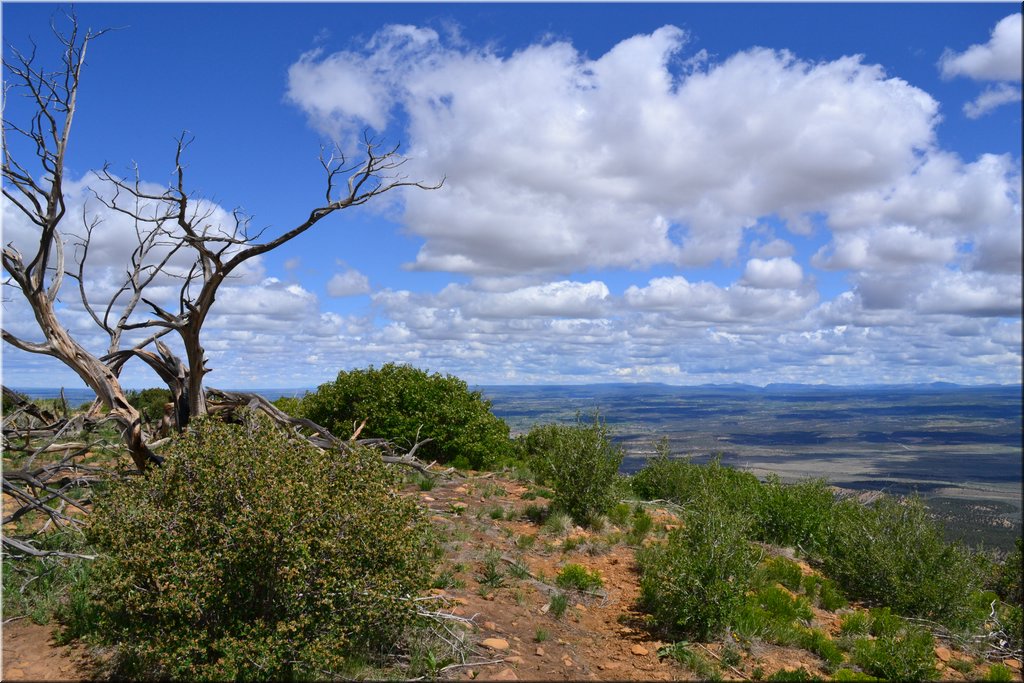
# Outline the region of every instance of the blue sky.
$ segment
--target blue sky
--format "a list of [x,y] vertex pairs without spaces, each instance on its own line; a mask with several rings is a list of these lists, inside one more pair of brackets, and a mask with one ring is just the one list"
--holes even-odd
[[[458,375],[474,384],[632,381],[770,383],[1019,382],[1021,377],[1021,27],[1019,4],[545,4],[406,4],[84,3],[76,8],[82,27],[117,28],[91,44],[70,155],[70,204],[105,219],[102,249],[89,256],[89,282],[100,295],[115,281],[126,256],[123,225],[87,197],[106,191],[91,173],[105,165],[126,176],[133,161],[153,187],[169,182],[175,139],[184,129],[195,138],[187,156],[189,187],[222,213],[240,206],[272,235],[303,220],[323,192],[317,156],[324,141],[347,146],[365,129],[403,146],[410,175],[428,182],[446,178],[442,190],[395,192],[372,204],[334,215],[297,240],[261,259],[223,290],[205,330],[212,386],[236,388],[315,386],[344,369],[394,361]],[[36,40],[40,61],[55,57],[47,26],[63,5],[6,2],[2,7],[4,50]],[[58,362],[3,348],[3,382],[16,386],[80,385]],[[61,304],[65,323],[99,352],[104,343],[69,289]],[[3,311],[5,329],[37,339],[29,312],[7,291]],[[9,205],[4,207],[4,241],[28,245],[32,232]],[[123,376],[130,387],[157,384],[144,368],[128,368]],[[25,116],[22,101],[8,101],[5,118]]]

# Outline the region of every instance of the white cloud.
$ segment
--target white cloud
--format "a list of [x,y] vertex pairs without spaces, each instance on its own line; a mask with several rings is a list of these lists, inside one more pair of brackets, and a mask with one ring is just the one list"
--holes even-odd
[[753,287],[763,289],[795,289],[800,285],[803,279],[803,272],[801,267],[789,257],[767,259],[753,258],[748,261],[744,273],[744,282]]
[[[353,69],[384,84],[377,101],[382,108],[399,101],[410,118],[410,172],[423,177],[447,176],[446,186],[437,192],[414,192],[406,195],[406,226],[426,241],[415,262],[415,268],[476,274],[546,273],[565,274],[591,267],[644,267],[660,263],[702,265],[736,258],[746,229],[771,212],[797,218],[851,192],[866,191],[895,180],[915,167],[919,152],[932,146],[938,104],[924,92],[853,56],[814,65],[785,52],[753,48],[715,64],[679,66],[678,57],[686,42],[685,32],[668,25],[652,33],[628,38],[597,59],[588,59],[565,42],[535,45],[506,56],[482,49],[446,46],[435,34],[406,27],[400,41],[394,28],[385,29],[363,50],[328,55],[310,54],[293,67],[294,73],[318,73],[317,91],[307,96],[301,79],[291,82],[291,96],[325,132],[338,132],[337,118],[359,115],[346,103]],[[375,126],[382,120],[376,110],[363,121]],[[347,75],[331,80],[340,60]]]
[[368,278],[357,270],[349,269],[343,272],[334,274],[327,284],[327,291],[330,296],[335,297],[345,297],[369,293],[370,291],[370,284]]
[[1021,81],[1022,74],[1022,14],[1014,13],[1000,20],[992,31],[990,39],[986,44],[974,44],[961,54],[948,49],[939,62],[942,74],[946,78],[963,75],[976,80],[990,80]]
[[994,109],[1005,104],[1022,101],[1021,89],[1006,83],[1001,83],[984,91],[974,100],[965,104],[963,108],[964,114],[971,119],[976,119],[985,115]]

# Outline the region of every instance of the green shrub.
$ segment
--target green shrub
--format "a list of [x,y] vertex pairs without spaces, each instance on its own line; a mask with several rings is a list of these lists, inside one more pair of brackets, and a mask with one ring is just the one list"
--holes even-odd
[[281,396],[271,403],[280,410],[293,417],[302,417],[302,403],[303,397],[293,396]]
[[641,601],[656,623],[671,633],[695,639],[707,639],[717,634],[730,623],[750,584],[756,558],[754,551],[747,539],[749,519],[726,509],[715,500],[707,498],[687,514],[682,528],[671,532],[666,543],[651,545],[637,552],[637,561],[640,568]]
[[1013,670],[1007,666],[1000,663],[996,663],[991,665],[982,680],[987,682],[996,683],[1008,683],[1014,680]]
[[850,597],[871,603],[887,605],[900,614],[931,619],[953,627],[966,625],[971,619],[971,597],[981,584],[978,566],[962,546],[946,544],[941,528],[929,518],[926,506],[917,498],[903,500],[883,496],[869,507],[847,500],[836,505],[830,524],[830,537],[823,558],[824,572],[837,581]]
[[549,613],[556,619],[560,619],[564,614],[568,607],[568,596],[564,593],[559,592],[551,597],[549,603]]
[[759,540],[777,545],[797,547],[809,552],[822,544],[834,501],[834,496],[823,479],[808,480],[792,484],[783,484],[777,475],[771,474],[759,489],[755,504],[755,513],[757,521],[756,533]]
[[896,631],[887,631],[873,640],[863,638],[856,641],[853,654],[853,661],[867,673],[885,680],[931,680],[939,677],[934,665],[934,640],[930,633],[916,626],[905,625]]
[[878,677],[872,676],[868,674],[847,668],[842,668],[833,673],[830,680],[837,681],[881,681]]
[[820,630],[800,628],[798,632],[797,642],[798,646],[809,651],[822,658],[831,669],[844,662],[842,652],[835,642]]
[[658,652],[659,658],[670,657],[697,675],[700,679],[707,680],[717,677],[718,673],[716,667],[698,652],[691,648],[687,642],[683,641],[660,648]]
[[782,669],[774,673],[766,679],[767,681],[780,682],[790,682],[816,681],[823,680],[812,675],[802,666],[794,670],[788,670]]
[[386,438],[403,447],[409,447],[418,439],[432,438],[416,452],[423,459],[480,469],[494,467],[510,459],[513,453],[508,425],[490,412],[491,404],[478,391],[470,391],[465,381],[450,375],[431,374],[409,366],[389,363],[381,367],[340,372],[335,381],[321,385],[315,392],[304,397],[300,406],[303,416],[327,428],[340,438],[347,438],[365,418],[367,424],[360,436]]
[[129,390],[125,393],[125,397],[131,405],[139,411],[144,421],[148,423],[159,423],[164,413],[165,405],[173,400],[171,392],[165,388],[149,388],[140,390]]
[[1012,605],[1019,605],[1024,604],[1024,590],[1022,590],[1022,574],[1024,574],[1024,559],[1022,559],[1022,546],[1024,546],[1024,539],[1018,537],[1015,542],[1015,548],[1006,558],[999,568],[996,580],[995,590],[1002,600]]
[[628,503],[619,502],[609,510],[608,515],[611,522],[620,527],[626,525],[629,520],[631,512],[631,509]]
[[636,495],[645,500],[663,499],[685,506],[695,499],[714,498],[729,510],[753,516],[760,493],[761,484],[754,475],[722,465],[718,456],[705,465],[694,464],[688,459],[670,459],[667,442],[663,441],[658,445],[658,456],[650,459],[643,469],[631,477],[631,484]]
[[595,414],[591,425],[578,421],[575,426],[551,425],[535,428],[526,436],[527,452],[531,468],[549,482],[554,490],[553,506],[568,513],[577,524],[586,525],[593,519],[609,510],[616,501],[614,496],[618,470],[624,456],[623,449],[610,443],[606,427]]
[[855,611],[844,615],[840,618],[840,635],[866,635],[869,633],[872,619],[867,612],[859,611]]
[[557,576],[555,584],[564,589],[573,589],[581,591],[587,591],[599,588],[603,586],[603,581],[600,575],[596,570],[592,572],[585,567],[581,565],[573,563],[568,563],[561,570]]
[[650,531],[653,527],[653,519],[646,511],[640,510],[634,514],[629,536],[629,542],[635,545],[639,545]]
[[801,597],[792,597],[784,590],[775,585],[767,585],[746,596],[736,611],[731,623],[733,630],[743,638],[748,640],[759,639],[782,645],[788,645],[798,642],[800,634],[795,622],[799,620],[809,621],[813,616],[806,600]]
[[100,634],[120,651],[120,674],[129,678],[213,679],[318,677],[344,669],[348,658],[362,659],[390,647],[416,614],[409,598],[429,584],[434,562],[432,530],[415,502],[396,495],[401,477],[382,463],[378,453],[362,448],[340,456],[292,440],[260,419],[254,418],[245,426],[224,424],[213,419],[193,420],[190,431],[171,442],[165,466],[116,484],[96,505],[89,534],[102,553],[93,571]]
[[777,582],[793,591],[800,590],[803,577],[800,566],[795,562],[780,556],[772,556],[763,561],[758,570],[756,579],[760,582]]

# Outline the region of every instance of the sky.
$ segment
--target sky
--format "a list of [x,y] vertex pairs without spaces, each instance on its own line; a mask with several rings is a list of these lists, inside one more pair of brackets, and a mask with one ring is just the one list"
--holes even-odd
[[[323,144],[353,153],[364,132],[401,148],[406,176],[441,189],[402,188],[329,217],[299,238],[251,262],[222,287],[204,331],[210,386],[225,388],[314,387],[344,370],[394,362],[459,376],[472,385],[617,382],[866,384],[947,381],[968,384],[1021,382],[1021,15],[1018,3],[827,4],[171,3],[79,3],[75,8],[82,28],[112,29],[90,44],[67,162],[68,254],[85,216],[98,222],[84,272],[92,302],[106,301],[117,289],[135,239],[133,225],[98,202],[112,191],[96,174],[101,168],[157,191],[173,180],[175,140],[184,133],[194,139],[186,153],[186,186],[216,224],[241,209],[270,238],[302,222],[322,200],[325,182],[318,158]],[[57,54],[49,28],[67,5],[3,2],[4,55],[36,45],[38,63],[52,67]],[[17,387],[83,386],[60,362],[3,345],[3,382]],[[89,349],[102,354],[108,339],[89,318],[71,282],[61,291],[60,319]],[[17,292],[7,286],[2,310],[4,330],[33,341],[41,334]],[[27,251],[36,235],[11,203],[4,201],[3,240]],[[157,386],[158,378],[141,365],[129,365],[122,375],[126,387]],[[23,123],[28,103],[8,94],[4,118]],[[174,283],[156,281],[151,295],[170,302]]]

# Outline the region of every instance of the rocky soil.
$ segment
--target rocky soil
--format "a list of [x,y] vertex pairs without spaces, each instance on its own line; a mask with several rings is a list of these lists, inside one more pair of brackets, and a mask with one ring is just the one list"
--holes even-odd
[[[639,593],[635,548],[625,543],[623,530],[610,525],[598,533],[571,526],[554,531],[527,520],[524,513],[528,505],[547,505],[536,486],[493,475],[439,480],[430,491],[410,485],[406,493],[419,498],[443,533],[446,552],[439,565],[437,586],[419,602],[425,610],[438,614],[437,638],[430,644],[432,673],[443,679],[514,680],[683,680],[706,677],[659,653],[669,643],[647,628],[636,603]],[[91,678],[98,669],[98,659],[80,647],[57,646],[52,637],[56,625],[39,626],[24,618],[3,624],[3,680],[70,680]],[[746,647],[720,642],[691,645],[711,665],[714,676],[727,680],[750,680],[801,667],[812,675],[828,679],[825,663],[809,651],[754,642]],[[601,575],[603,587],[587,592],[570,591],[567,610],[558,617],[551,608],[551,597],[562,591],[555,586],[555,576],[568,561],[579,564]],[[989,665],[941,641],[935,649],[936,665],[944,681],[978,680],[986,675]],[[651,509],[655,524],[646,542],[654,542],[679,522],[669,511]],[[858,608],[854,605],[834,613],[815,608],[813,626],[835,635],[842,612]],[[1021,680],[1020,661],[1008,660],[1017,680]],[[784,549],[767,548],[767,552],[787,553]],[[495,570],[488,574],[488,559]],[[814,571],[803,563],[803,572]]]

